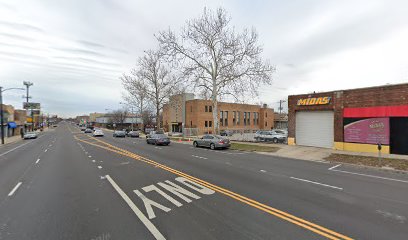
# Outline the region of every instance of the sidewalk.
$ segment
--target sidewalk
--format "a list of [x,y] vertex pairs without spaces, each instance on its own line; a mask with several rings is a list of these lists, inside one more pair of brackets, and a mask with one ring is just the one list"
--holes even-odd
[[[300,159],[304,160],[327,161],[324,159],[332,154],[340,154],[356,156],[374,157],[378,157],[378,153],[355,152],[330,149],[326,148],[312,147],[307,146],[289,145],[282,144],[264,143],[242,142],[246,144],[251,144],[277,147],[281,149],[276,152],[272,153],[265,153],[265,154],[283,157]],[[401,159],[408,160],[408,155],[386,154],[382,154],[382,158],[386,158]]]

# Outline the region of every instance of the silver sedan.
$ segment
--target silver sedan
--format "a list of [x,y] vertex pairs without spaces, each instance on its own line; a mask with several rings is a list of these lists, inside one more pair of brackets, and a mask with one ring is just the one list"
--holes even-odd
[[219,148],[228,148],[230,147],[230,143],[229,139],[221,137],[222,136],[216,135],[204,135],[204,136],[198,139],[194,140],[193,144],[195,148],[196,147],[208,147],[213,150]]

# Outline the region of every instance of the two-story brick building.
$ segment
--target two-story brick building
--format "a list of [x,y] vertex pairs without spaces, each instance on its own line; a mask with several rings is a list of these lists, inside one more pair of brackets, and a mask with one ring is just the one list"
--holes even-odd
[[289,96],[288,103],[289,109],[288,132],[289,130],[288,144],[292,144],[332,148],[342,150],[369,152],[373,152],[377,151],[378,143],[382,144],[382,153],[408,154],[408,84],[384,85],[383,86],[327,92],[306,94]]
[[[164,106],[163,111],[163,124],[166,131],[177,132],[181,132],[186,129],[195,129],[195,134],[213,133],[214,129],[212,102],[209,100],[195,99],[193,94],[171,96],[169,103]],[[274,112],[272,108],[268,108],[266,105],[262,106],[257,105],[221,102],[220,102],[218,104],[218,113],[220,130],[230,130],[234,132],[253,132],[262,129],[272,129],[274,126]]]

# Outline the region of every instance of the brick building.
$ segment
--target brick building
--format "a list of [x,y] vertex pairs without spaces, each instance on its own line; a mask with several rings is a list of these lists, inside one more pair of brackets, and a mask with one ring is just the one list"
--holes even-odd
[[[166,131],[179,132],[185,131],[193,129],[194,134],[200,135],[206,133],[213,133],[214,129],[212,104],[210,100],[194,99],[194,94],[189,94],[185,96],[172,97],[169,103],[164,106],[163,111],[163,125]],[[230,130],[236,132],[253,132],[260,129],[272,129],[274,126],[274,110],[265,106],[222,102],[218,102],[218,107],[220,130]],[[179,102],[174,103],[174,99]]]
[[365,88],[289,96],[288,102],[289,110],[288,129],[289,133],[288,140],[288,144],[292,144],[332,148],[342,150],[368,152],[376,152],[379,143],[382,144],[382,153],[408,154],[408,84],[398,84],[394,85],[389,85]]

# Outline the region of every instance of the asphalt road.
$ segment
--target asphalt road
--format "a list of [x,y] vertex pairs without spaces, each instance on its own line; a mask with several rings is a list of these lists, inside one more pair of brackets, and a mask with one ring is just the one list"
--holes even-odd
[[190,144],[173,143],[169,146],[146,145],[145,139],[127,138],[113,138],[108,131],[103,138],[95,138],[80,132],[78,128],[68,123],[61,123],[59,127],[43,134],[36,140],[23,141],[0,148],[0,239],[53,239],[84,239],[88,240],[129,239],[408,239],[408,175],[318,162],[279,158],[262,154],[223,150],[212,151],[204,148],[193,148]]

